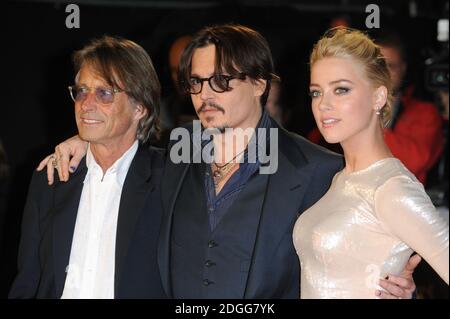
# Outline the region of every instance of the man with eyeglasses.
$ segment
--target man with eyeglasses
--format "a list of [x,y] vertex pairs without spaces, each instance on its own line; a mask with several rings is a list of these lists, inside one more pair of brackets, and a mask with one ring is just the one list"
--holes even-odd
[[[265,39],[257,32],[245,26],[228,24],[204,28],[197,33],[182,55],[179,76],[183,88],[191,97],[194,108],[201,122],[202,132],[212,132],[210,140],[203,141],[203,148],[213,143],[213,161],[194,161],[195,153],[205,150],[192,147],[191,161],[178,163],[168,156],[161,188],[164,216],[159,239],[158,260],[164,290],[170,298],[299,298],[299,261],[293,245],[292,230],[298,215],[317,201],[327,191],[333,176],[342,166],[342,158],[311,143],[299,136],[282,129],[264,110],[272,80],[276,79],[270,49]],[[269,174],[261,174],[264,162],[259,151],[253,159],[249,148],[253,140],[258,148],[268,150],[272,139],[255,139],[256,134],[249,134],[244,144],[235,143],[235,132],[267,131],[267,137],[273,129],[277,132],[275,155],[269,159],[278,161],[276,171]],[[68,180],[68,167],[78,164],[81,149],[80,142],[72,139],[57,146],[57,153],[65,154],[57,170],[61,179]],[[411,297],[413,284],[411,273],[407,272],[402,281],[392,281],[381,298]],[[191,141],[195,145],[195,124],[187,127]],[[168,155],[180,141],[173,140],[168,148]],[[41,163],[40,168],[48,163],[48,158]],[[54,170],[50,167],[49,181]],[[74,156],[69,163],[69,154]]]
[[87,154],[68,183],[56,182],[52,187],[48,186],[46,174],[35,172],[31,182],[23,219],[18,274],[10,290],[9,298],[61,298],[66,299],[165,298],[156,261],[157,240],[162,214],[160,200],[160,184],[164,163],[164,155],[161,151],[144,145],[148,138],[158,130],[160,85],[151,60],[143,48],[132,41],[105,36],[92,42],[73,55],[76,72],[75,85],[69,87],[70,94],[75,104],[75,115],[79,136],[88,143]]
[[[257,32],[242,25],[221,25],[205,28],[197,33],[182,55],[180,66],[180,81],[186,92],[190,94],[196,112],[204,130],[216,130],[212,140],[214,144],[214,161],[210,163],[175,163],[168,159],[162,186],[163,207],[165,211],[158,250],[161,275],[166,294],[175,298],[298,298],[300,294],[299,287],[299,264],[292,242],[292,228],[298,216],[315,202],[326,192],[334,175],[342,166],[341,157],[317,147],[299,136],[285,131],[264,111],[272,81],[278,77],[274,74],[271,54],[267,41]],[[227,128],[233,131],[252,129],[269,131],[276,128],[278,134],[276,156],[269,159],[278,160],[276,173],[261,174],[261,168],[264,164],[258,153],[255,161],[250,161],[248,144],[240,145],[227,137]],[[403,297],[410,297],[411,290],[394,285],[387,288]],[[267,150],[272,148],[262,144],[273,143],[272,139],[258,139],[257,146]]]
[[[298,298],[300,294],[299,283],[300,270],[297,256],[292,243],[292,229],[298,215],[317,201],[327,190],[334,175],[342,166],[342,157],[315,146],[297,135],[287,132],[272,119],[264,109],[273,79],[279,79],[274,73],[271,54],[267,41],[257,32],[242,25],[221,25],[202,29],[197,33],[182,55],[180,66],[180,81],[186,92],[191,95],[192,102],[204,130],[215,130],[212,140],[214,144],[214,159],[213,163],[175,163],[168,159],[162,186],[163,205],[165,212],[158,250],[161,275],[166,294],[174,298]],[[261,174],[261,167],[265,166],[258,152],[256,161],[251,161],[249,144],[241,145],[226,137],[229,132],[252,129],[266,130],[269,135],[274,128],[278,133],[276,156],[270,156],[270,161],[278,160],[276,172],[269,174]],[[257,138],[257,147],[273,151],[267,144],[273,143],[272,139]],[[395,284],[396,292],[407,298],[409,292]]]

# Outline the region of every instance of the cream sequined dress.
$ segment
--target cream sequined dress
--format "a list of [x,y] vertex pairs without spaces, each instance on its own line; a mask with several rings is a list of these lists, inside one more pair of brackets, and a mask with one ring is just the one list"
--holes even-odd
[[293,235],[294,244],[301,262],[301,298],[375,298],[376,282],[388,274],[400,274],[414,250],[422,256],[447,283],[449,274],[449,226],[445,219],[439,215],[424,190],[422,185],[396,158],[387,158],[376,162],[365,169],[352,173],[341,171],[336,174],[328,191],[317,203],[300,215],[295,225]]

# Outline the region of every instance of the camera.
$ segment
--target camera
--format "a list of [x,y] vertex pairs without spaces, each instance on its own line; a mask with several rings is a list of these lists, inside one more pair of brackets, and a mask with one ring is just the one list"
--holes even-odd
[[425,61],[426,68],[425,71],[425,84],[427,88],[431,91],[448,91],[449,87],[449,19],[439,19],[437,27],[438,25],[437,39],[440,43],[441,47],[440,51],[436,53]]

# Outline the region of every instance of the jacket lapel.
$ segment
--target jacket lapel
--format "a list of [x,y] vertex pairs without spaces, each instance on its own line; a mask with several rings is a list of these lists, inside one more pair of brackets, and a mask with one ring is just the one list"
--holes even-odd
[[152,182],[151,176],[152,172],[151,154],[143,148],[146,147],[140,145],[137,153],[131,164],[124,183],[122,190],[119,209],[117,225],[115,260],[115,295],[117,295],[117,291],[120,282],[122,269],[125,261],[130,243],[133,237],[135,227],[141,213],[145,207],[146,201],[149,195],[156,187]]
[[[315,164],[308,163],[301,150],[297,148],[293,148],[293,144],[290,140],[289,133],[279,127],[279,160],[278,171],[274,174],[270,175],[261,216],[260,224],[257,236],[253,258],[244,298],[253,298],[262,294],[258,293],[259,289],[266,281],[267,271],[264,269],[266,265],[274,263],[271,259],[274,255],[279,243],[287,233],[292,233],[293,226],[297,217],[300,212],[302,201],[315,168]],[[289,227],[277,227],[277,225],[289,225]]]
[[84,157],[77,171],[71,177],[67,183],[60,182],[55,185],[55,190],[53,228],[53,248],[56,298],[60,298],[63,292],[66,276],[67,268],[70,258],[70,253],[77,215],[83,184],[87,171]]
[[[158,242],[158,263],[161,276],[162,284],[168,298],[173,298],[170,276],[170,255],[171,231],[175,204],[187,173],[194,158],[197,158],[202,155],[198,153],[203,150],[192,140],[192,136],[189,136],[190,141],[189,141],[192,151],[189,163],[173,163],[170,156],[171,148],[176,142],[171,143],[168,147],[165,169],[162,182],[161,191],[163,210],[163,216],[160,234]],[[192,133],[193,128],[191,127],[186,128]],[[183,140],[179,140],[178,142],[183,142]]]
[[172,292],[170,278],[170,245],[171,231],[175,202],[178,196],[185,177],[190,165],[187,163],[182,163],[176,164],[172,163],[169,154],[167,157],[164,176],[161,191],[163,210],[163,217],[158,244],[158,263],[163,287],[168,297],[172,299]]

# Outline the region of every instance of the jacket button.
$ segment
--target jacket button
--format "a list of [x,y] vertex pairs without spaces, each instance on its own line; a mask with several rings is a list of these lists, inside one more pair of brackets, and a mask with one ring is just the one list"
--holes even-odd
[[205,266],[208,267],[214,266],[216,264],[213,262],[214,261],[208,260],[205,262]]
[[214,283],[214,282],[211,281],[207,279],[205,279],[204,278],[203,283],[204,286],[208,286]]
[[208,246],[209,248],[213,248],[219,245],[213,240],[211,240],[210,242],[209,240]]

